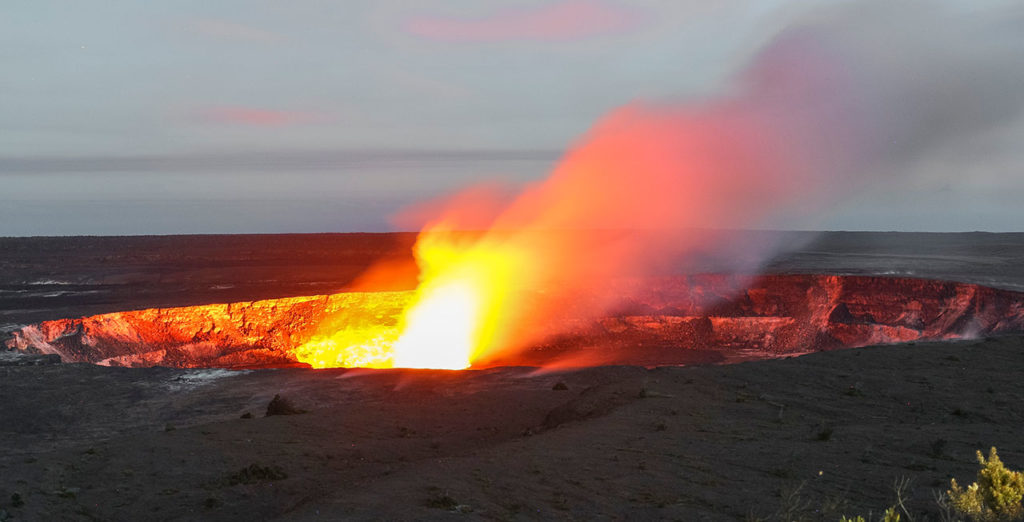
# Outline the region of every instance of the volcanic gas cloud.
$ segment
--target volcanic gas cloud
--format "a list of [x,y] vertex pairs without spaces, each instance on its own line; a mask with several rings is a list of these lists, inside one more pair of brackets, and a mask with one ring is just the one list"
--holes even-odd
[[1008,32],[1008,25],[964,16],[955,22],[932,5],[859,4],[801,19],[772,38],[720,96],[688,103],[638,101],[612,111],[571,147],[547,179],[516,191],[479,186],[415,210],[424,228],[414,252],[422,280],[399,321],[395,339],[358,339],[350,328],[331,326],[297,351],[310,360],[346,361],[353,346],[373,345],[377,356],[370,366],[461,368],[500,359],[565,331],[574,321],[597,317],[629,296],[619,291],[601,293],[583,303],[573,297],[598,289],[608,278],[649,273],[668,265],[682,271],[699,255],[716,254],[721,272],[753,270],[772,250],[771,245],[734,245],[722,229],[753,228],[784,215],[792,223],[807,223],[842,196],[867,183],[883,182],[890,167],[1002,121],[1021,107],[1023,68],[1003,67],[1022,55],[1021,36]]

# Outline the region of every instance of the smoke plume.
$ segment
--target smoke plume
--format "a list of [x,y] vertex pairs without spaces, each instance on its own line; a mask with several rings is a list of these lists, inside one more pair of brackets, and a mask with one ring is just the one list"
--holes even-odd
[[[678,271],[707,253],[715,254],[721,271],[754,269],[771,250],[764,245],[735,246],[724,229],[750,229],[783,215],[808,221],[859,188],[886,181],[888,174],[932,148],[940,147],[1015,118],[1024,102],[1024,40],[1016,24],[1003,13],[939,13],[933,4],[861,3],[811,14],[785,27],[760,50],[720,95],[696,101],[635,101],[604,116],[568,150],[548,178],[511,194],[491,187],[473,187],[437,206],[417,248],[426,283],[444,269],[424,254],[439,244],[467,260],[486,258],[479,252],[497,252],[511,263],[495,276],[506,279],[512,288],[495,301],[496,323],[488,326],[481,360],[492,359],[558,332],[562,323],[600,313],[623,297],[595,291],[609,277],[642,275],[669,265]],[[482,234],[464,235],[455,231],[483,229]],[[575,296],[596,294],[600,297],[582,302]]]

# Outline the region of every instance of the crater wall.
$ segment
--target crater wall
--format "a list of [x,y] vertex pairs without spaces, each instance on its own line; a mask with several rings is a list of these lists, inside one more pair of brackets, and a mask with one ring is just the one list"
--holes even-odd
[[[590,359],[605,364],[675,364],[693,360],[692,353],[706,354],[705,361],[724,360],[737,353],[767,357],[812,351],[921,340],[943,340],[1024,332],[1024,293],[964,283],[906,278],[824,275],[773,275],[756,277],[706,274],[616,281],[611,290],[629,297],[602,317],[573,324],[568,333],[526,350],[516,358],[491,361],[487,364],[543,364],[546,360],[577,352],[601,355]],[[32,353],[58,354],[64,362],[82,362],[118,366],[234,367],[300,366],[291,351],[324,329],[373,325],[395,327],[402,309],[410,302],[411,291],[350,293],[171,308],[156,308],[42,322],[16,330],[6,347]]]

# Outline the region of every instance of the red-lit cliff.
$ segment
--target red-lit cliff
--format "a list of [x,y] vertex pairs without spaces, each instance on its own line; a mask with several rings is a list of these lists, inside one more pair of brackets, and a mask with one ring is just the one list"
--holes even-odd
[[[807,275],[774,275],[751,278],[717,275],[695,275],[615,282],[616,290],[629,297],[601,318],[579,322],[568,332],[522,353],[520,357],[493,361],[488,364],[542,364],[553,357],[572,357],[576,351],[598,356],[581,359],[603,364],[673,364],[690,360],[684,355],[695,352],[729,355],[739,352],[767,357],[817,350],[919,340],[936,340],[1024,332],[1024,294],[965,283],[903,278]],[[409,292],[367,292],[120,312],[81,318],[48,321],[16,330],[7,347],[33,353],[58,353],[65,362],[86,362],[116,366],[253,367],[298,365],[292,350],[325,328],[370,325],[393,327],[410,298]]]

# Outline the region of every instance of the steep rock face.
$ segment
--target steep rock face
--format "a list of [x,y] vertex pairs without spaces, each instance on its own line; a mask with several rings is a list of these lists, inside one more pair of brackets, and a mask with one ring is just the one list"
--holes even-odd
[[[787,353],[920,340],[953,339],[1024,331],[1024,294],[964,283],[905,278],[823,275],[769,275],[752,280],[735,277],[698,275],[647,281],[651,288],[659,288],[657,294],[633,299],[617,318],[601,321],[605,333],[623,337],[630,336],[651,342],[672,343],[698,349],[751,349],[774,353]],[[691,324],[701,318],[710,319],[710,327],[695,330],[672,325]]]
[[66,362],[83,362],[119,366],[234,367],[285,366],[297,364],[290,349],[304,342],[323,324],[338,320],[347,324],[363,322],[393,323],[411,296],[406,292],[380,292],[376,293],[351,293],[172,308],[149,309],[43,322],[17,330],[7,347],[33,352],[58,354]]
[[[740,350],[770,355],[918,340],[932,340],[1024,332],[1024,294],[963,283],[902,278],[807,275],[774,275],[755,278],[710,274],[611,282],[611,290],[629,297],[599,320],[580,322],[570,333],[532,350],[529,359],[501,361],[505,364],[542,362],[544,353],[564,353],[581,347],[613,353],[622,346],[655,348],[665,355],[645,356],[644,364],[678,362],[673,355],[685,350],[727,352]],[[32,353],[59,354],[65,362],[86,362],[118,366],[247,367],[298,365],[291,350],[309,340],[314,334],[346,327],[395,326],[402,309],[409,303],[411,292],[366,292],[134,311],[44,322],[17,330],[6,346]],[[631,363],[629,351],[601,361]]]

